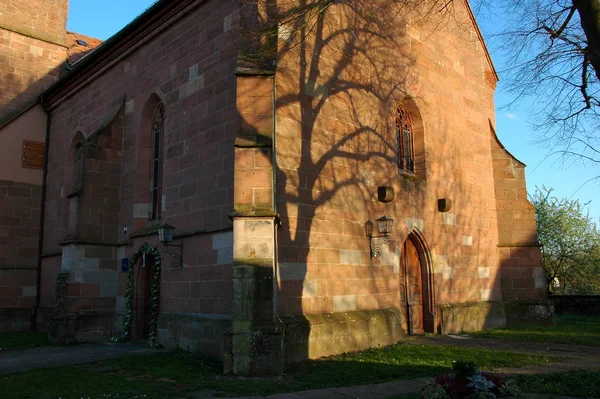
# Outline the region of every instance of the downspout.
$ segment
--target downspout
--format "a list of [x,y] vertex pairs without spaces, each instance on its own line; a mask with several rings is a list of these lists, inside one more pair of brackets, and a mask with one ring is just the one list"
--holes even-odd
[[46,113],[47,115],[47,119],[45,137],[44,160],[43,171],[40,211],[40,221],[38,237],[37,271],[36,280],[36,291],[35,304],[32,310],[31,321],[31,330],[37,331],[37,314],[40,307],[41,297],[41,272],[42,266],[43,244],[44,229],[45,209],[46,191],[48,167],[48,158],[50,138],[51,114],[44,104],[42,98],[40,98],[40,104]]
[[272,100],[273,114],[273,118],[272,127],[273,131],[272,144],[273,151],[272,152],[273,178],[273,188],[272,192],[273,208],[275,214],[277,214],[277,204],[276,200],[277,198],[276,194],[277,170],[277,136],[276,125],[277,127],[276,118],[276,94],[276,74],[273,74]]
[[278,306],[279,271],[278,250],[278,230],[281,223],[277,210],[277,197],[276,193],[277,185],[277,146],[276,113],[277,100],[276,93],[276,70],[273,75],[272,94],[272,108],[273,116],[272,129],[273,133],[272,138],[272,192],[273,210],[275,214],[274,237],[274,273],[273,296],[273,314],[275,321],[279,318],[277,312]]

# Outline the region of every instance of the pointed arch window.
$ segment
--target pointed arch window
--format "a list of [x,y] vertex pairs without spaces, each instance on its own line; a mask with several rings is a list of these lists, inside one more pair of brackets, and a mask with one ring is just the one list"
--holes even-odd
[[160,192],[161,188],[160,181],[162,177],[162,145],[161,145],[164,133],[164,108],[162,104],[159,104],[154,113],[152,125],[152,159],[151,164],[152,170],[151,179],[151,201],[150,219],[154,220],[159,218],[160,210]]
[[398,168],[401,170],[413,173],[415,172],[414,149],[414,133],[413,124],[409,113],[404,105],[400,104],[397,108],[396,113],[396,142],[397,160]]

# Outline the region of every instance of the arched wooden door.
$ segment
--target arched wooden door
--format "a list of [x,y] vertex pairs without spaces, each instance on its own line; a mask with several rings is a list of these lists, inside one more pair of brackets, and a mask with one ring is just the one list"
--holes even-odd
[[142,259],[136,266],[135,264],[136,269],[134,274],[135,278],[134,295],[134,311],[133,330],[132,335],[134,339],[146,339],[149,335],[149,329],[151,314],[150,315],[151,280],[153,269],[153,262],[151,258],[147,258],[145,263]]
[[409,238],[404,242],[401,254],[401,268],[402,272],[401,276],[403,289],[401,294],[402,308],[406,322],[405,329],[411,334],[415,334],[424,333],[424,317],[423,280],[421,263],[419,253],[412,240]]
[[435,332],[434,328],[435,324],[435,308],[433,288],[433,282],[428,261],[429,258],[426,246],[421,238],[416,233],[411,233],[402,246],[400,262],[400,307],[404,317],[403,324],[403,329],[411,334],[430,333]]

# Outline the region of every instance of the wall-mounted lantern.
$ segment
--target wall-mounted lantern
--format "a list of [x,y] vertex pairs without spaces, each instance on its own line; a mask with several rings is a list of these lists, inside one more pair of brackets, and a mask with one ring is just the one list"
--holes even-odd
[[442,198],[438,199],[438,211],[441,212],[446,212],[450,211],[452,206],[452,202],[451,199],[445,198]]
[[377,190],[377,193],[378,201],[385,203],[388,203],[394,200],[394,189],[393,187],[385,186],[379,186]]
[[[378,219],[377,220],[377,225],[380,236],[373,236],[373,223],[369,219],[365,224],[365,231],[366,235],[369,239],[370,249],[370,254],[371,258],[376,258],[381,256],[382,249],[380,245],[388,243],[388,235],[391,233],[393,224],[393,219],[389,218],[385,215]],[[378,244],[373,245],[372,240],[375,238],[383,238],[382,242]]]
[[[173,240],[175,227],[166,223],[160,226],[158,230],[159,241],[163,244],[165,248],[165,252],[171,256],[170,263],[172,267],[176,267],[183,268],[183,242],[180,244],[168,244]],[[169,251],[168,247],[179,247],[180,249],[179,253],[173,253]]]

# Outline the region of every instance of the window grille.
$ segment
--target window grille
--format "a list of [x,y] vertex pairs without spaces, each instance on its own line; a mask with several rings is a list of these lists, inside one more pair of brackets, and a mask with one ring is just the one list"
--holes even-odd
[[152,166],[151,199],[152,201],[151,206],[150,219],[153,220],[157,219],[159,214],[159,203],[161,170],[162,168],[161,145],[162,137],[164,133],[164,108],[162,104],[159,104],[154,114],[152,125],[152,143],[153,147],[152,156]]
[[414,153],[413,140],[414,132],[411,119],[409,113],[403,105],[399,105],[397,108],[396,117],[396,155],[398,167],[401,170],[414,173]]

